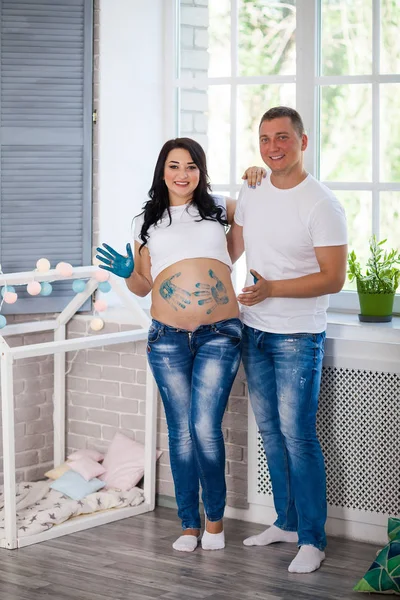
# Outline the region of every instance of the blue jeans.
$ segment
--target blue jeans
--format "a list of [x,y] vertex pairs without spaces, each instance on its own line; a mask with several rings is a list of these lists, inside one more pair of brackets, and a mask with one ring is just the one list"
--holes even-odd
[[158,386],[165,410],[168,428],[171,469],[174,481],[178,513],[184,529],[199,529],[201,524],[199,509],[199,481],[202,487],[202,497],[208,521],[218,521],[223,517],[226,497],[225,468],[225,450],[221,424],[231,388],[240,363],[243,325],[239,319],[235,318],[200,326],[192,332],[172,327],[153,320],[149,330],[147,351],[149,363]]
[[262,437],[270,474],[277,518],[275,525],[284,530],[298,532],[299,545],[311,545],[323,550],[326,545],[325,526],[327,508],[326,501],[326,481],[323,455],[316,433],[316,418],[324,349],[325,333],[315,334],[304,333],[292,334],[277,334],[264,332],[244,325],[243,340],[243,358],[249,389],[250,399],[260,433]]

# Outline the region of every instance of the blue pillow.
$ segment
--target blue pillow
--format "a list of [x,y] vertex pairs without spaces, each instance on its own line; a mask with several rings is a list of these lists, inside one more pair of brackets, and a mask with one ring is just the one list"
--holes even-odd
[[54,489],[75,500],[80,500],[89,494],[97,491],[105,486],[105,482],[93,477],[91,480],[87,481],[78,473],[72,470],[69,470],[51,484],[50,488]]

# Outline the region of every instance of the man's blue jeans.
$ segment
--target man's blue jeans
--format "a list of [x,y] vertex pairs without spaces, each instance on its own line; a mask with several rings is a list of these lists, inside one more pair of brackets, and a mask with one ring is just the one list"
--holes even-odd
[[230,319],[200,326],[192,332],[168,326],[154,320],[150,326],[148,340],[148,360],[159,389],[165,410],[168,427],[170,458],[179,515],[183,529],[200,528],[199,499],[199,481],[202,487],[202,497],[208,521],[218,521],[223,517],[226,497],[225,468],[225,450],[221,424],[231,388],[240,363],[243,325],[239,319]]
[[271,479],[277,519],[274,525],[286,531],[298,531],[299,545],[313,545],[322,551],[327,544],[324,529],[326,518],[326,481],[323,455],[316,433],[316,420],[324,347],[325,333],[274,334],[244,326],[243,339],[243,359],[249,388],[250,400],[263,441]]

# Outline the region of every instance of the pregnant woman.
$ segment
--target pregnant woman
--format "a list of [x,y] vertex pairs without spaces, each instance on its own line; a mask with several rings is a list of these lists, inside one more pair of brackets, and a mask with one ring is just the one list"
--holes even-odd
[[207,522],[200,544],[204,550],[224,549],[223,517],[226,497],[224,443],[221,425],[229,394],[240,363],[242,330],[237,301],[231,280],[232,264],[227,250],[226,227],[233,219],[235,204],[233,200],[210,194],[204,150],[198,143],[188,138],[178,138],[165,143],[158,157],[148,200],[142,213],[135,219],[134,236],[135,242],[134,259],[129,243],[126,257],[105,244],[98,251],[104,268],[126,279],[127,286],[136,295],[145,296],[151,291],[151,324],[148,336],[148,359],[162,398],[168,426],[170,458],[179,516],[182,522],[182,535],[172,544],[175,550],[191,552],[195,550],[200,539],[199,487],[200,483]]

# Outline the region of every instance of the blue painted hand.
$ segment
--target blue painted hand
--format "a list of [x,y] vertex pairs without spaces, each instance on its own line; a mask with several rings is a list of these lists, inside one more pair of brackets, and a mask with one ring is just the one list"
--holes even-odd
[[127,255],[124,256],[115,251],[112,247],[104,243],[102,244],[104,248],[99,247],[97,249],[98,255],[95,257],[104,263],[98,266],[120,277],[129,278],[133,272],[134,268],[134,261],[131,246],[128,242],[126,246]]
[[193,292],[193,295],[201,298],[198,302],[199,306],[212,303],[212,306],[207,310],[206,314],[212,313],[218,305],[228,304],[229,300],[226,288],[220,279],[216,275],[210,268],[209,272],[209,276],[216,281],[215,285],[199,283],[194,284],[200,291]]
[[172,280],[179,277],[182,273],[178,272],[162,282],[159,289],[159,292],[162,298],[168,302],[176,312],[180,308],[185,309],[191,302],[190,298],[191,296],[190,292],[176,285]]

